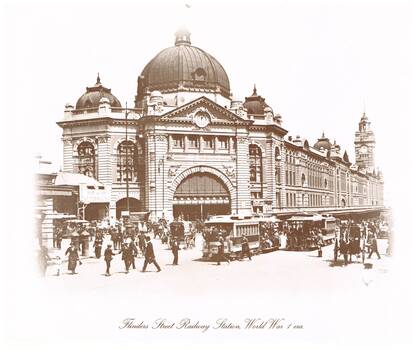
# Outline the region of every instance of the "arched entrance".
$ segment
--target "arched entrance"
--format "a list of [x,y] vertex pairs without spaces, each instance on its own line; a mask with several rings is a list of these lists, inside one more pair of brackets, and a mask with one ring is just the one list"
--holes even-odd
[[227,187],[219,177],[207,172],[195,172],[183,179],[181,183],[177,187],[173,199],[173,213],[174,217],[182,216],[186,220],[206,219],[210,215],[219,215],[230,214],[231,210],[230,201],[230,194]]
[[[121,212],[127,210],[127,198],[122,198],[116,202],[116,217],[118,220],[121,216]],[[132,212],[140,212],[142,208],[141,202],[135,198],[129,197],[129,211]]]

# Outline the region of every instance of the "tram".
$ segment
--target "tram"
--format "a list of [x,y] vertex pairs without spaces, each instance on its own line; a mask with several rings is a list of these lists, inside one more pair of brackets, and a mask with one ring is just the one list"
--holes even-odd
[[260,253],[260,219],[249,216],[245,217],[226,215],[216,216],[208,218],[205,222],[205,226],[203,235],[204,239],[203,250],[203,259],[212,259],[216,257],[218,253],[219,241],[219,237],[221,234],[224,239],[224,254],[231,259],[235,259],[240,257],[242,249],[241,245],[242,237],[245,235],[248,240],[251,253],[256,254]]

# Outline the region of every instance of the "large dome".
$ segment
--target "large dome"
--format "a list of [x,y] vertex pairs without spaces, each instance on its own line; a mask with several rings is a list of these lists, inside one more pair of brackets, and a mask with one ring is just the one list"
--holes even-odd
[[186,90],[191,91],[218,92],[222,95],[228,98],[230,94],[230,86],[228,77],[223,67],[214,57],[197,47],[191,46],[190,37],[190,33],[186,30],[181,30],[176,33],[175,46],[164,49],[151,60],[143,70],[139,79],[138,88],[138,99],[141,99],[144,93],[158,90],[163,93]]

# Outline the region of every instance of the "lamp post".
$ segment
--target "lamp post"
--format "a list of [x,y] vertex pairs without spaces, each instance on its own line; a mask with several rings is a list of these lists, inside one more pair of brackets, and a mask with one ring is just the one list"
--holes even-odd
[[127,101],[125,104],[125,115],[126,127],[125,125],[126,130],[125,134],[126,152],[126,197],[127,203],[126,201],[127,207],[127,211],[129,215],[130,206],[129,205],[129,168],[128,145],[128,116]]
[[[126,155],[125,154],[126,172],[126,209],[128,213],[129,216],[130,214],[130,206],[129,185],[129,177],[131,173],[132,175],[134,170],[132,165],[132,170],[130,167],[129,157],[128,130],[128,117],[129,113],[133,112],[133,110],[128,110],[127,103],[126,101],[125,106],[125,141],[126,147],[125,151]],[[133,155],[133,146],[132,148],[132,157]]]
[[158,161],[158,172],[159,174],[162,170],[162,213],[164,213],[165,209],[165,200],[164,202],[165,194],[165,180],[164,176],[165,170],[164,172],[165,166],[165,156],[163,156],[163,158]]

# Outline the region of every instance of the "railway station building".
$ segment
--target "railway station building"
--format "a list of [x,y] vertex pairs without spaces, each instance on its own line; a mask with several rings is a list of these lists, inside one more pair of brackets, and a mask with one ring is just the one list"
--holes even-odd
[[363,114],[356,128],[354,143],[356,159],[352,162],[345,151],[323,134],[313,145],[303,137],[291,137],[283,126],[282,117],[273,111],[254,86],[251,95],[240,101],[232,97],[228,76],[219,61],[203,50],[192,45],[189,31],[180,29],[175,35],[175,45],[160,51],[144,68],[138,78],[134,107],[129,109],[122,105],[109,88],[105,87],[99,75],[95,84],[87,88],[74,105],[66,104],[63,118],[56,123],[62,128],[63,156],[63,171],[83,174],[92,177],[104,185],[111,192],[105,210],[97,210],[90,205],[88,215],[107,215],[112,219],[119,218],[129,205],[130,212],[149,212],[152,219],[182,215],[188,219],[204,218],[214,214],[228,214],[249,215],[253,213],[273,214],[306,211],[325,211],[341,208],[383,208],[383,178],[376,168],[374,157],[375,139],[368,117]]

